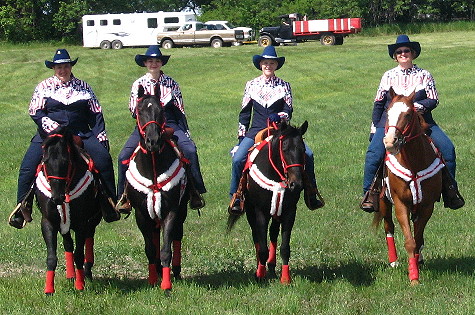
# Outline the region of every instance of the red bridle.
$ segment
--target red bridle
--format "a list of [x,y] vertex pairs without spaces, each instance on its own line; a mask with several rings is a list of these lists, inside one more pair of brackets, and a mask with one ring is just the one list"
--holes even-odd
[[395,125],[394,126],[388,125],[385,130],[385,133],[387,133],[388,129],[392,127],[396,129],[401,135],[402,139],[400,139],[401,145],[410,141],[422,135],[424,133],[421,131],[416,133],[416,129],[415,129],[418,124],[416,122],[417,117],[417,113],[415,108],[413,108],[413,114],[410,121],[405,125],[404,129],[402,129]]
[[[278,139],[279,143],[279,153],[281,161],[284,174],[281,173],[274,163],[272,157],[272,153],[271,144],[272,143],[268,142],[268,158],[271,165],[282,181],[286,181],[287,179],[288,169],[292,167],[299,167],[304,168],[304,165],[302,164],[297,163],[293,164],[288,164],[284,156],[282,147],[284,136],[280,135]],[[271,125],[276,130],[278,129],[277,124],[268,122],[268,136],[270,136],[270,129]]]

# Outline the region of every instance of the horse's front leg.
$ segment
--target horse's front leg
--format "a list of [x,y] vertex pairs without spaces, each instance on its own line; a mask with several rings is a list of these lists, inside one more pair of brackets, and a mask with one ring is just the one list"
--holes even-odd
[[162,266],[162,276],[161,289],[166,290],[172,290],[171,276],[170,278],[171,272],[170,267],[172,256],[172,252],[171,248],[173,239],[172,234],[174,227],[176,219],[176,212],[170,211],[166,217],[162,222],[163,230],[163,242],[162,247],[160,251],[160,258]]
[[158,276],[157,269],[159,261],[159,255],[158,255],[160,243],[160,233],[159,235],[160,228],[157,224],[148,217],[148,214],[144,215],[145,210],[136,210],[136,223],[140,230],[144,240],[145,253],[148,261],[148,281],[150,285],[155,286],[158,282]]
[[414,221],[414,236],[416,244],[415,253],[416,260],[419,265],[423,264],[424,260],[422,255],[422,251],[424,244],[424,231],[427,224],[433,212],[434,205],[432,204],[425,207],[421,207],[421,210],[418,216],[418,220]]
[[76,272],[75,274],[74,255],[74,243],[69,230],[66,234],[62,235],[63,240],[63,244],[65,257],[66,277],[68,280],[72,280],[75,278]]
[[269,255],[269,250],[267,244],[267,234],[269,219],[264,214],[262,210],[256,209],[255,213],[255,222],[253,232],[254,239],[256,251],[257,261],[256,280],[260,281],[265,279],[267,274],[266,265]]
[[289,265],[290,255],[290,245],[291,233],[294,225],[296,214],[296,206],[292,206],[294,207],[289,207],[285,210],[284,214],[281,218],[282,240],[280,248],[280,253],[282,260],[282,268],[280,282],[284,284],[290,284],[291,280]]
[[84,290],[85,284],[84,262],[85,258],[84,252],[85,244],[85,236],[84,231],[82,228],[81,230],[77,230],[75,234],[76,246],[74,253],[74,259],[76,267],[75,288],[80,291]]
[[276,220],[271,220],[269,231],[270,242],[269,247],[269,256],[267,260],[268,273],[270,278],[276,278],[276,274],[275,270],[276,266],[276,257],[277,245],[278,237],[280,230],[280,222]]
[[387,198],[383,197],[379,202],[380,202],[379,210],[380,214],[383,218],[384,222],[384,228],[386,237],[386,241],[388,253],[388,257],[389,263],[391,267],[398,267],[398,259],[394,236],[395,231],[395,227],[392,216],[392,206]]
[[55,291],[54,285],[55,271],[57,264],[57,236],[58,230],[54,228],[50,221],[43,217],[41,221],[41,225],[42,233],[47,249],[47,261],[46,259],[47,268],[45,286],[44,293],[48,295],[52,295]]
[[415,285],[419,283],[419,272],[417,260],[416,255],[415,257],[416,244],[415,240],[412,234],[410,222],[410,211],[412,210],[399,200],[395,198],[394,202],[396,211],[396,216],[399,223],[400,224],[405,241],[404,245],[408,256],[408,266],[409,278],[411,285]]

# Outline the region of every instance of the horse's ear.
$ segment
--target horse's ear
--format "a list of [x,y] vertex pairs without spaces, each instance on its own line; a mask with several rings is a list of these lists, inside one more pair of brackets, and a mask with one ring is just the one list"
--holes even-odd
[[299,129],[301,135],[304,135],[308,128],[308,121],[304,121],[304,122]]
[[142,85],[139,85],[138,90],[138,98],[140,98],[144,96],[145,92],[145,91]]
[[391,98],[392,100],[396,94],[392,86],[391,86],[389,90],[389,94]]

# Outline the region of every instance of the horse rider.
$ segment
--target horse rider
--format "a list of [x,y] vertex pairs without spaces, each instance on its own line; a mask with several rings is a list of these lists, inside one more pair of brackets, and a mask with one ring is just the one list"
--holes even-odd
[[431,137],[432,141],[441,154],[446,166],[442,170],[442,194],[444,202],[444,206],[453,209],[458,209],[464,205],[464,201],[458,190],[455,179],[456,165],[456,157],[454,145],[450,139],[437,124],[432,115],[432,110],[436,108],[439,102],[434,79],[428,71],[417,66],[413,61],[420,55],[421,49],[419,42],[411,41],[407,35],[398,35],[395,44],[388,45],[389,56],[397,62],[397,66],[385,72],[382,77],[374,102],[372,117],[372,124],[370,136],[370,143],[366,152],[363,185],[364,196],[360,206],[364,211],[371,212],[378,210],[378,197],[381,186],[382,170],[381,165],[385,155],[383,140],[387,115],[386,110],[392,99],[388,92],[391,86],[397,94],[408,95],[415,90],[414,105],[417,111],[422,114],[425,121],[430,127],[426,133]]
[[[228,209],[229,213],[240,214],[244,213],[243,200],[243,191],[246,185],[245,180],[247,176],[243,171],[249,149],[255,144],[255,137],[257,133],[268,127],[268,122],[277,123],[290,120],[293,112],[293,104],[291,88],[290,84],[275,75],[275,71],[281,68],[285,61],[285,57],[278,57],[274,46],[267,46],[262,54],[253,56],[253,65],[263,73],[256,78],[246,83],[239,116],[238,135],[238,144],[231,150],[232,160],[232,168],[230,190],[231,201]],[[314,158],[312,150],[305,144],[305,151],[306,159],[304,183],[304,197],[307,207],[312,210],[323,207],[324,203],[318,191],[314,170]]]
[[[39,83],[35,89],[29,107],[29,115],[37,125],[37,131],[31,140],[30,145],[25,154],[19,170],[17,198],[17,205],[9,217],[9,224],[17,228],[22,228],[27,222],[31,221],[31,216],[36,170],[42,159],[42,142],[49,134],[54,134],[56,129],[60,127],[65,127],[81,138],[85,149],[94,161],[94,166],[99,172],[99,176],[106,198],[115,205],[116,195],[114,173],[112,159],[109,152],[109,144],[102,109],[97,98],[89,84],[73,76],[72,69],[78,59],[72,60],[66,49],[57,49],[51,61],[45,60],[46,67],[53,70],[53,75]],[[120,215],[112,206],[102,210],[105,221],[110,222],[120,220]]]
[[[138,90],[139,86],[143,87],[146,94],[154,95],[155,86],[159,85],[161,93],[160,97],[160,101],[165,110],[166,126],[174,129],[173,137],[178,147],[185,157],[190,161],[190,165],[187,171],[189,175],[191,189],[190,194],[190,207],[193,209],[199,209],[205,206],[205,202],[202,196],[206,191],[200,168],[196,146],[191,137],[184,108],[184,104],[181,91],[178,83],[168,75],[164,74],[161,68],[166,65],[170,57],[169,55],[162,55],[158,45],[151,45],[144,55],[135,55],[135,62],[141,67],[147,67],[147,73],[135,81],[132,85],[129,103],[129,109],[133,118],[136,119],[136,115],[135,111],[138,100]],[[124,193],[125,185],[126,172],[128,168],[128,161],[139,144],[140,140],[140,136],[137,125],[122,149],[118,157],[118,196],[120,196],[117,208],[121,213],[130,213],[131,210],[129,201]]]

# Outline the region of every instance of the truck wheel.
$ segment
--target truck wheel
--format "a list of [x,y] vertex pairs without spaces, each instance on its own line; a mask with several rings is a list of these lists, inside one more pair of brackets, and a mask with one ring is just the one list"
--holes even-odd
[[322,37],[320,39],[321,44],[324,45],[335,45],[336,41],[336,39],[334,35],[328,34],[324,34],[326,35],[322,35]]
[[170,49],[174,47],[174,44],[172,40],[164,40],[161,44],[162,48],[166,49]]
[[111,42],[107,40],[105,40],[101,42],[100,45],[101,49],[110,49],[111,47]]
[[335,45],[342,45],[344,41],[344,37],[343,36],[339,36],[337,37],[336,38]]
[[272,38],[270,36],[264,35],[262,36],[260,36],[258,40],[258,46],[263,47],[271,46],[272,44]]
[[122,49],[123,47],[123,43],[119,40],[114,40],[111,45],[112,45],[112,48],[115,49]]
[[211,47],[215,48],[219,48],[223,47],[223,41],[221,39],[217,38],[216,38],[211,41]]

